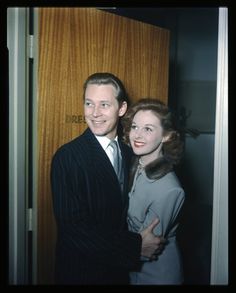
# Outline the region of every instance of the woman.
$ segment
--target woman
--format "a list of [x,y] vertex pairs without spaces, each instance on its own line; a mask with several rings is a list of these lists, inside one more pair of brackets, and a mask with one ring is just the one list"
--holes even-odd
[[141,267],[134,272],[130,272],[130,284],[169,284],[174,285],[183,283],[183,278],[181,256],[176,240],[176,232],[178,225],[178,216],[184,201],[184,192],[173,170],[174,166],[179,162],[182,153],[183,145],[180,140],[179,135],[173,127],[172,123],[171,114],[167,106],[158,100],[148,98],[146,99],[141,99],[130,108],[123,120],[123,124],[126,142],[130,144],[136,157],[131,170],[131,188],[129,194],[128,224],[131,231],[138,232],[145,228],[154,218],[158,217],[160,221],[159,225],[154,229],[154,234],[163,235],[167,241],[163,251],[157,257],[151,261],[143,258]]

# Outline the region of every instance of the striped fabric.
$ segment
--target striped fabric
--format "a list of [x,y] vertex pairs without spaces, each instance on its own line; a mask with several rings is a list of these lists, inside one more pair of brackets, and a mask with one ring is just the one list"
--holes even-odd
[[57,225],[56,269],[56,283],[61,284],[120,284],[127,283],[128,271],[138,265],[141,248],[141,235],[127,231],[126,221],[128,202],[127,188],[128,168],[131,157],[131,152],[127,145],[119,142],[124,163],[124,186],[122,194],[120,185],[111,163],[104,150],[88,128],[82,135],[58,149],[53,158],[51,168],[51,181],[54,213]]

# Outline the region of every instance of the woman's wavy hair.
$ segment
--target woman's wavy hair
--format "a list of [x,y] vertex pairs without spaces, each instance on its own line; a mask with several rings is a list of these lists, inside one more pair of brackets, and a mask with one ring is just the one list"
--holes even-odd
[[[130,145],[129,134],[134,116],[139,111],[150,111],[160,119],[160,123],[163,129],[163,135],[168,136],[168,140],[163,143],[162,151],[163,155],[152,162],[145,166],[145,171],[148,178],[153,179],[158,179],[162,177],[173,169],[174,165],[177,165],[180,161],[182,156],[183,150],[183,142],[181,141],[179,132],[175,128],[172,114],[168,107],[161,101],[157,99],[151,98],[142,98],[131,106],[121,121],[123,126],[124,136],[124,141]],[[139,157],[136,157],[132,165],[131,170],[131,182],[139,162]]]

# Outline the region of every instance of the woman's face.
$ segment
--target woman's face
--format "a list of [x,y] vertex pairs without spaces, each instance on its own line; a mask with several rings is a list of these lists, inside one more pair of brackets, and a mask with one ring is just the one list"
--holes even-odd
[[135,154],[141,156],[144,163],[144,160],[147,164],[158,157],[159,157],[162,146],[163,136],[163,129],[160,123],[160,119],[150,110],[139,110],[135,115],[132,122],[130,131],[129,136],[131,146]]

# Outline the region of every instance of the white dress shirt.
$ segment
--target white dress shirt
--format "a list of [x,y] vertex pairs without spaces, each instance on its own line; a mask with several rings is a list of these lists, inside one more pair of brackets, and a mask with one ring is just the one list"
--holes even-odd
[[[95,138],[96,137],[98,141],[101,145],[104,150],[109,158],[113,166],[114,161],[113,158],[113,148],[109,145],[111,141],[111,140],[105,136],[96,136],[95,134]],[[116,136],[114,140],[116,140],[118,143],[118,137]]]

